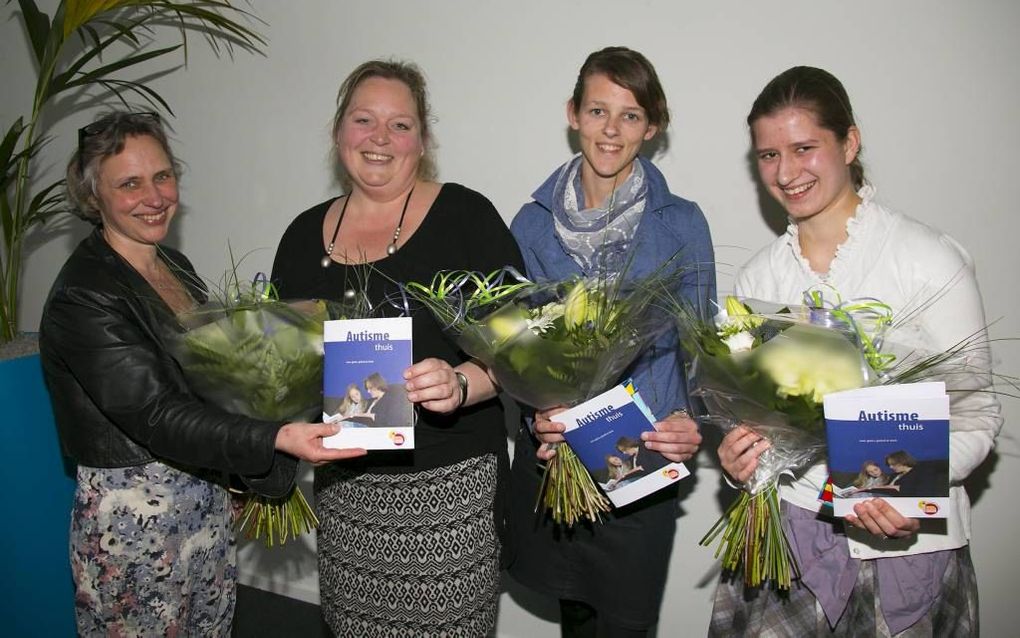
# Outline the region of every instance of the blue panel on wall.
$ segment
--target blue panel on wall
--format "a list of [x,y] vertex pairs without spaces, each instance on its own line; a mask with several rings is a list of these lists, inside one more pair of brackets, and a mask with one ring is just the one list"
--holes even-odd
[[0,587],[0,631],[6,636],[75,636],[73,593],[68,556],[68,530],[75,483],[72,472],[62,458],[48,395],[43,382],[39,355],[0,362],[0,447],[4,459],[0,466],[0,485],[3,491],[2,513],[0,517],[0,571],[3,575]]

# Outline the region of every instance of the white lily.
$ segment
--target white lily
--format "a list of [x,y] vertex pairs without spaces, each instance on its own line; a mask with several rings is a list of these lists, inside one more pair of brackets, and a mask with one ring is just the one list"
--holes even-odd
[[754,343],[754,338],[748,331],[743,331],[729,335],[721,340],[728,348],[731,353],[750,351],[753,347]]

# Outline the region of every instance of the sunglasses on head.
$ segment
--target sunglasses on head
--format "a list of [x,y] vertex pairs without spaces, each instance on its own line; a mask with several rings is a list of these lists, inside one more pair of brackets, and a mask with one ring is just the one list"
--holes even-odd
[[[84,174],[84,159],[83,148],[85,140],[90,137],[104,132],[115,120],[112,118],[103,118],[103,119],[85,126],[78,129],[78,154],[77,158],[79,174]],[[131,118],[135,118],[160,123],[160,117],[157,112],[140,112],[127,114]]]

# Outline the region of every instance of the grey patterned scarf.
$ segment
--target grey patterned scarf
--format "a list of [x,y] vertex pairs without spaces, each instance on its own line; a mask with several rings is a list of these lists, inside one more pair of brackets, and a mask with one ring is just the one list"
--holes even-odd
[[646,205],[647,188],[644,169],[636,158],[631,173],[601,206],[580,210],[578,203],[583,197],[580,169],[583,157],[579,154],[562,167],[554,188],[552,201],[555,230],[562,245],[586,275],[614,273],[621,269]]

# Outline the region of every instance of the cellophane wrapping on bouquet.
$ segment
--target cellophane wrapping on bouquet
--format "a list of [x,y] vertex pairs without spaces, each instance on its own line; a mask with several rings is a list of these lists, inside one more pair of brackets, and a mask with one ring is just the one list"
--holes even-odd
[[678,314],[684,343],[693,358],[688,370],[692,395],[700,397],[710,420],[726,430],[741,425],[770,441],[770,446],[760,457],[754,475],[743,484],[740,496],[700,542],[709,546],[721,533],[722,537],[715,556],[721,555],[724,570],[743,573],[746,586],[757,587],[767,582],[781,590],[788,590],[797,567],[781,524],[777,483],[781,475],[809,467],[826,453],[822,397],[828,393],[880,383],[880,372],[892,361],[880,352],[883,332],[892,319],[885,306],[876,302],[857,309],[855,315],[823,308],[783,307],[756,301],[744,302],[730,296],[724,312],[708,323],[681,310]]
[[[626,369],[655,338],[672,325],[658,300],[668,293],[668,288],[680,275],[663,271],[643,279],[627,281],[620,277],[575,278],[551,283],[530,283],[508,269],[487,275],[471,272],[440,272],[430,284],[411,283],[406,290],[429,307],[465,352],[485,364],[504,391],[518,401],[538,409],[575,405],[595,396],[617,383]],[[556,456],[547,463],[540,499],[556,522],[571,525],[584,518],[595,522],[611,505],[567,444],[559,444]]]
[[[360,303],[342,305],[318,301],[281,302],[270,289],[253,285],[253,291],[234,296],[229,302],[215,301],[203,305],[182,318],[186,329],[176,342],[175,353],[193,392],[205,400],[229,412],[263,420],[278,421],[314,420],[321,413],[323,361],[323,322],[328,319],[361,316],[366,312]],[[263,538],[266,545],[281,544],[315,528],[319,521],[301,491],[295,486],[287,497],[272,498],[250,493],[239,518],[239,528],[251,538]]]

